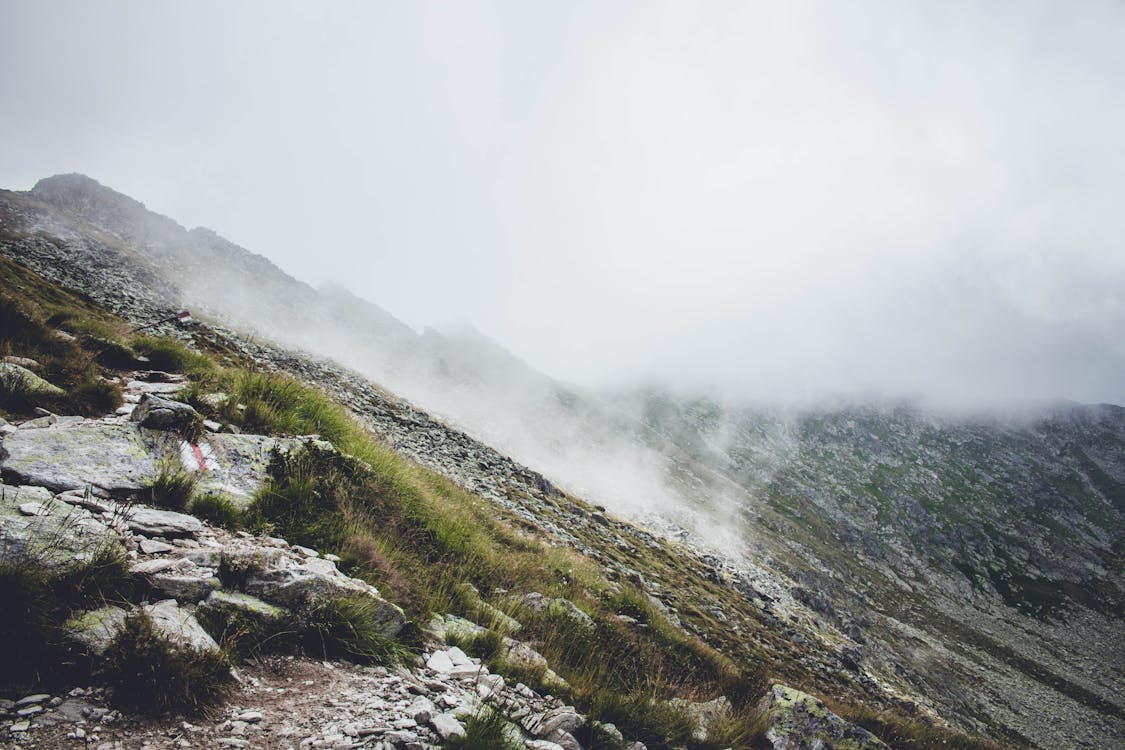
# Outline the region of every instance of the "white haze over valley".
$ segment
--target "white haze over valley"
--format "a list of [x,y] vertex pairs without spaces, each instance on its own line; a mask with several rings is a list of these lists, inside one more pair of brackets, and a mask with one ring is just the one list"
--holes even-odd
[[287,3],[13,2],[0,2],[1,185],[21,190],[58,171],[86,173],[189,226],[206,225],[311,283],[337,281],[416,328],[472,325],[546,374],[587,387],[628,389],[638,382],[768,401],[826,397],[919,396],[957,404],[1055,397],[1125,404],[1125,148],[1125,44],[1125,6],[1117,2],[870,3]]

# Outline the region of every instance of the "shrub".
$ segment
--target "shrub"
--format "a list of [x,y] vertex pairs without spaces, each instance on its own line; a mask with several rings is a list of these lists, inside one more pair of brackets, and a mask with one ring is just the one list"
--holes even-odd
[[215,525],[231,530],[236,530],[245,526],[245,512],[241,509],[226,495],[215,492],[207,492],[192,499],[189,507],[192,514]]
[[122,630],[104,655],[103,677],[112,689],[114,702],[119,706],[153,714],[176,710],[196,711],[212,706],[226,697],[230,689],[230,664],[225,655],[209,650],[175,646],[160,634],[149,617],[140,610],[127,616]]
[[182,512],[188,505],[197,485],[197,478],[194,474],[183,469],[173,457],[162,462],[157,475],[144,490],[144,496],[152,505]]

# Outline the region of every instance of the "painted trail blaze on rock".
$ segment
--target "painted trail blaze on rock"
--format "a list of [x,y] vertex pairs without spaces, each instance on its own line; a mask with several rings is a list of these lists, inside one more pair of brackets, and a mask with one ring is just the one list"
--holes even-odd
[[890,750],[886,745],[865,729],[845,721],[830,711],[824,703],[813,696],[781,684],[774,684],[758,706],[758,710],[767,725],[766,738],[774,750]]

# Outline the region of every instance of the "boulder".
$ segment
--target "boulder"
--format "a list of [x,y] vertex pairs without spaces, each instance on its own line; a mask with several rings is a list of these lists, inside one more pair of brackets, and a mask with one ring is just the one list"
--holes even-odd
[[[96,551],[108,545],[121,544],[118,535],[99,518],[84,508],[54,501],[49,492],[37,487],[15,487],[0,485],[0,560],[34,560],[40,564],[57,568],[73,564],[77,560],[89,559]],[[26,514],[32,505],[36,506],[34,515]]]
[[298,558],[292,553],[278,549],[224,552],[223,568],[240,578],[245,592],[275,604],[299,610],[336,598],[361,597],[368,599],[375,605],[373,617],[377,626],[384,636],[393,637],[401,631],[406,621],[401,609],[381,597],[377,589],[363,581],[346,576],[338,570],[333,562],[323,558]]
[[540,714],[531,714],[523,719],[523,727],[533,736],[557,742],[556,734],[561,733],[572,733],[584,724],[585,718],[572,707],[568,706],[563,706]]
[[593,620],[570,600],[563,598],[549,598],[538,592],[530,592],[519,599],[522,605],[535,612],[545,612],[551,615],[567,617],[588,627],[593,627]]
[[101,656],[109,647],[123,626],[126,618],[126,610],[115,606],[108,606],[95,610],[77,613],[66,622],[64,628],[68,638],[88,656]]
[[60,396],[65,394],[64,390],[42,378],[27,368],[15,363],[6,361],[0,363],[0,382],[4,383],[11,389],[17,389],[34,396]]
[[781,684],[774,684],[759,704],[757,711],[766,729],[765,736],[773,750],[890,750],[886,745],[864,729],[845,721],[830,711],[823,702],[813,696]]
[[[274,451],[286,453],[301,445],[302,441],[296,438],[278,438],[260,435],[220,433],[207,435],[198,445],[205,457],[207,470],[200,474],[197,491],[202,494],[211,492],[226,495],[236,506],[245,507],[267,479],[267,471]],[[184,467],[195,472],[199,465],[189,460],[184,462]]]
[[88,483],[98,494],[122,496],[138,492],[157,475],[157,462],[146,443],[138,426],[131,424],[85,421],[78,423],[53,426],[43,429],[21,430],[5,437],[0,465],[4,475],[22,483],[44,486],[58,492],[85,488]]
[[177,646],[218,652],[219,648],[216,642],[199,623],[191,612],[180,607],[175,600],[164,600],[154,604],[142,606],[143,611],[151,618],[157,632]]
[[203,417],[189,404],[169,399],[153,393],[144,393],[130,416],[130,420],[150,429],[174,431],[187,436],[195,436],[201,432]]
[[465,729],[463,724],[451,713],[439,713],[432,716],[429,721],[430,725],[438,734],[444,740],[448,740],[452,737],[465,735]]
[[143,507],[135,507],[128,510],[125,517],[125,521],[131,531],[147,536],[176,537],[194,536],[204,528],[203,523],[198,519],[192,516],[172,511]]
[[274,632],[288,621],[290,614],[288,610],[270,604],[248,594],[223,590],[214,590],[197,608],[195,616],[213,632],[228,630],[233,627],[243,631],[251,629],[263,632]]

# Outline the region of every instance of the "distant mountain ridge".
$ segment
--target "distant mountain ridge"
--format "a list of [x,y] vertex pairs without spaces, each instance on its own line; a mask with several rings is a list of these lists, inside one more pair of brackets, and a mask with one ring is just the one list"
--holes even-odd
[[43,179],[27,194],[0,190],[0,251],[76,287],[94,275],[127,302],[134,295],[171,309],[183,304],[240,330],[334,357],[458,424],[558,483],[698,547],[723,555],[746,570],[747,592],[798,639],[815,637],[846,651],[872,678],[962,724],[1041,747],[1112,746],[1125,742],[1125,657],[1119,636],[1125,604],[1125,408],[1057,403],[1010,415],[949,416],[906,404],[839,404],[829,408],[754,407],[639,389],[607,399],[563,385],[530,368],[481,334],[418,333],[378,306],[331,284],[319,290],[290,277],[266,259],[203,229],[189,230],[81,174]]

